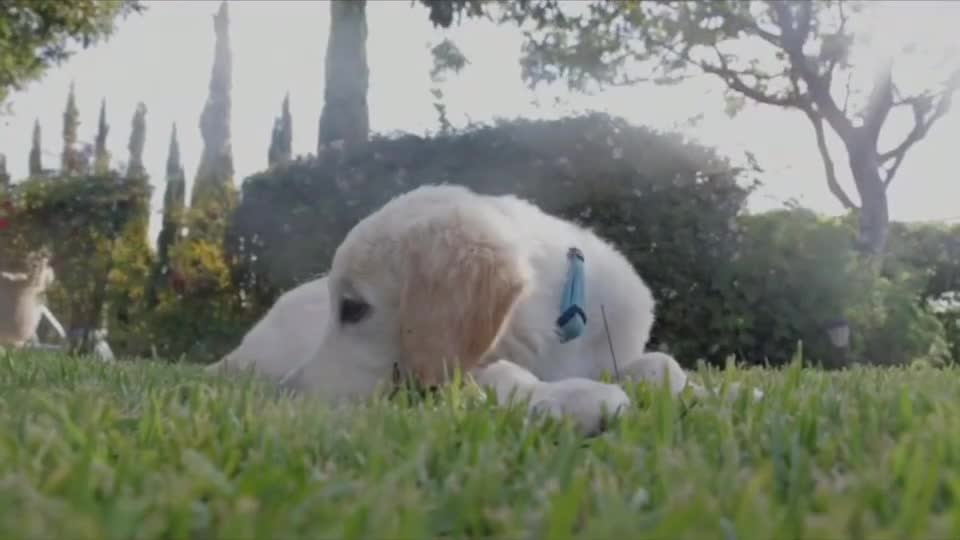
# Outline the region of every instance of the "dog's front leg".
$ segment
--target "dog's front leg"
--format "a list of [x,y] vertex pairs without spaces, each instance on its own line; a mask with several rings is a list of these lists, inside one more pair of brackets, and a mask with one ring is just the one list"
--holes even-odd
[[639,381],[644,381],[654,384],[668,383],[672,394],[677,395],[689,385],[698,393],[699,386],[688,380],[687,374],[675,359],[670,355],[660,352],[648,352],[635,359],[624,364],[619,371],[621,376],[628,380]]
[[[712,395],[711,391],[689,379],[687,373],[672,356],[661,352],[647,352],[635,360],[624,365],[620,370],[620,375],[629,380],[643,380],[655,384],[669,383],[672,395],[677,395],[689,386],[695,396],[702,398]],[[740,383],[733,383],[728,391],[731,397],[736,397],[742,389]],[[754,388],[751,393],[755,401],[762,398],[764,394],[760,389]]]
[[505,360],[499,360],[481,368],[474,369],[471,374],[480,385],[492,388],[496,393],[499,405],[507,406],[514,400],[528,400],[529,413],[546,415],[556,418],[570,417],[581,434],[592,435],[604,430],[608,420],[618,415],[629,407],[631,402],[624,390],[618,386],[581,378],[574,378],[549,382],[540,380],[525,368]]

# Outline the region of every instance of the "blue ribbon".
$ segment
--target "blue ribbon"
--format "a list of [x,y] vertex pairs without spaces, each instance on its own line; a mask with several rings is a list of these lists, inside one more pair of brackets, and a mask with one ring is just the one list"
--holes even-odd
[[571,247],[568,252],[568,271],[563,293],[561,308],[561,314],[556,321],[556,332],[561,342],[565,343],[579,337],[583,332],[587,323],[587,318],[583,307],[585,303],[585,286],[584,257],[581,251],[575,247]]

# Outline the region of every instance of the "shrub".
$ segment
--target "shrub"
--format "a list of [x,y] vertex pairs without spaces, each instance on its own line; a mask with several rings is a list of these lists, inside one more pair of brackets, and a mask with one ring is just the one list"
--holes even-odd
[[805,357],[821,359],[829,357],[833,351],[825,333],[826,325],[845,316],[845,310],[856,298],[852,273],[855,262],[851,247],[855,232],[807,211],[783,210],[740,218],[743,229],[742,250],[729,269],[731,278],[723,292],[726,297],[726,310],[733,318],[733,331],[726,334],[725,350],[752,363],[780,364],[787,362],[796,349],[798,341],[802,341]]
[[960,364],[960,225],[947,226],[935,224],[897,224],[892,225],[889,246],[891,264],[919,275],[923,280],[922,295],[925,301],[930,304],[933,312],[944,327],[952,361]]
[[164,336],[156,340],[157,352],[164,357],[173,358],[184,356],[195,362],[206,363],[217,360],[234,347],[253,321],[242,308],[241,296],[231,280],[231,270],[224,250],[224,239],[229,217],[236,207],[237,191],[231,186],[215,183],[207,186],[206,196],[194,197],[192,205],[181,217],[185,234],[169,246],[168,263],[154,274],[153,325],[158,336]]
[[[926,281],[922,275],[899,267],[895,258],[880,266],[870,259],[862,258],[851,248],[857,232],[848,220],[823,218],[804,210],[785,210],[743,217],[743,249],[732,270],[734,277],[729,290],[728,310],[736,315],[737,330],[729,334],[729,349],[752,362],[782,363],[788,360],[798,341],[802,341],[806,357],[828,366],[837,367],[847,362],[878,364],[902,364],[918,361],[939,364],[948,360],[944,327],[924,301],[923,293]],[[851,327],[850,356],[843,360],[827,337],[826,326],[837,319],[847,320]]]

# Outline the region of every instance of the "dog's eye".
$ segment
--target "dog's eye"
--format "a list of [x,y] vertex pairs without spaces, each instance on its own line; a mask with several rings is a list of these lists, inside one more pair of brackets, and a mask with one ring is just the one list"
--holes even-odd
[[370,312],[370,305],[363,301],[349,298],[345,298],[341,300],[339,317],[341,324],[354,324],[359,322],[365,318]]

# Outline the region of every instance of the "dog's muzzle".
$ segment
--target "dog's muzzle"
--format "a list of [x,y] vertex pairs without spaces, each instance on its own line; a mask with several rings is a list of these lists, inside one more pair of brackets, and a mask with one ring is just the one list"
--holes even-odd
[[439,386],[425,386],[411,373],[407,370],[403,369],[400,364],[395,362],[392,369],[391,388],[388,397],[393,398],[399,392],[403,390],[411,391],[418,396],[423,397],[428,394],[434,394],[439,388]]

